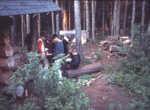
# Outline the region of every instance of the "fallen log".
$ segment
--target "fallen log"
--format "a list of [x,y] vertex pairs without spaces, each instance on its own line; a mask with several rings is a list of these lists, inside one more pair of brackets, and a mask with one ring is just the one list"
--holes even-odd
[[79,68],[75,70],[69,70],[67,71],[68,75],[68,77],[71,77],[69,78],[80,76],[85,74],[89,74],[101,71],[102,69],[103,71],[103,66],[99,63],[93,63],[95,64],[90,64],[83,67]]

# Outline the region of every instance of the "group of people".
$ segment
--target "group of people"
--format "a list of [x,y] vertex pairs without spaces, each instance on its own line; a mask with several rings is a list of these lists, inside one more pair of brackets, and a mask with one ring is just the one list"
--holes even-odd
[[60,54],[63,54],[68,56],[71,60],[69,61],[65,61],[63,67],[64,65],[65,70],[68,69],[75,69],[79,67],[80,61],[80,57],[75,48],[71,49],[71,50],[70,52],[68,46],[69,42],[65,39],[63,38],[65,37],[60,38],[55,34],[51,36],[53,37],[46,37],[46,33],[44,32],[42,32],[39,39],[38,40],[38,51],[41,55],[41,60],[43,63],[45,59],[49,59],[48,60],[49,63],[53,63],[54,61],[54,59],[52,59]]

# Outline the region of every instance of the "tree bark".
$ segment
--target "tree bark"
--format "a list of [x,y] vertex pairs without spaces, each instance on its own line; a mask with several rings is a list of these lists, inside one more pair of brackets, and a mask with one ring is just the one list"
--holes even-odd
[[110,21],[109,28],[110,32],[109,30],[110,35],[112,35],[112,24],[113,12],[113,3],[114,2],[110,1]]
[[145,0],[143,0],[142,5],[142,13],[141,24],[142,28],[144,26],[145,16]]
[[68,75],[68,77],[75,77],[80,76],[86,74],[90,74],[101,71],[102,69],[103,71],[103,66],[99,63],[93,63],[95,64],[90,64],[75,70],[69,70],[67,71]]
[[111,31],[111,35],[117,37],[119,37],[120,25],[120,0],[115,0],[113,14],[113,18]]
[[145,14],[145,0],[143,0],[142,5],[142,12],[141,25],[141,35],[140,39],[141,45],[144,51],[146,48],[146,43],[145,45],[146,41],[145,43],[144,32],[144,28]]
[[117,37],[119,38],[120,32],[120,8],[121,4],[120,0],[118,0],[117,9],[116,24],[116,32],[115,32]]
[[16,45],[15,41],[16,39],[16,32],[17,34],[16,29],[16,20],[15,16],[10,17],[12,18],[13,24],[11,26],[11,37],[10,35],[13,46],[14,45]]
[[40,18],[40,14],[38,14],[37,17],[37,24],[38,36],[36,37],[40,38],[40,29],[41,27],[40,20],[41,22]]
[[24,15],[21,15],[21,30],[22,42],[22,47],[24,47]]
[[134,0],[133,1],[132,14],[131,27],[131,38],[133,41],[134,33],[134,29],[133,31],[135,19],[135,7],[136,9],[135,4],[136,6],[136,1]]
[[[56,34],[58,35],[60,30],[59,27],[59,13],[57,11],[56,16]],[[59,5],[58,0],[56,0],[56,4]]]
[[55,23],[54,16],[54,12],[51,12],[52,25],[52,34],[55,34]]
[[27,27],[26,25],[27,29],[25,30],[27,30],[27,34],[31,33],[30,32],[30,15],[28,13],[26,16],[26,23]]
[[103,35],[104,38],[105,26],[105,8],[104,4],[105,6],[104,0],[103,1],[103,12],[102,23]]
[[76,39],[76,47],[77,51],[81,57],[82,60],[83,57],[81,51],[82,50],[81,39],[81,20],[80,16],[81,18],[80,13],[80,1],[78,0],[74,0],[74,5],[75,19],[74,17],[75,21],[75,25],[76,35],[75,33]]
[[32,50],[35,51],[37,50],[37,46],[38,34],[38,27],[37,23],[38,25],[38,20],[37,16],[32,16],[33,17],[32,20],[33,25],[32,23],[33,27],[32,26],[33,30],[33,39]]
[[92,0],[91,9],[92,7],[92,40],[94,43],[95,39],[95,19],[96,5],[96,1],[94,0]]
[[88,0],[84,1],[86,2],[86,27],[87,35],[87,39],[89,39],[89,27],[90,29],[89,24],[90,24],[89,19],[89,1]]
[[125,0],[125,7],[124,16],[123,27],[124,35],[126,31],[126,25],[127,17],[128,5],[128,0]]

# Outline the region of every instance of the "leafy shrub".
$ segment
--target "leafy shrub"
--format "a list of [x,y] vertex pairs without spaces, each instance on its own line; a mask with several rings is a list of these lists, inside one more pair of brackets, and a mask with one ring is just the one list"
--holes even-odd
[[112,69],[112,65],[108,65],[104,66],[104,71],[107,72],[111,72],[113,68]]
[[19,110],[67,110],[80,110],[89,109],[88,100],[84,93],[79,89],[83,86],[80,84],[81,85],[78,84],[73,80],[61,77],[60,76],[60,72],[61,64],[63,63],[64,57],[60,57],[54,62],[50,68],[51,69],[44,69],[40,63],[39,56],[38,54],[34,53],[29,53],[28,56],[28,63],[18,68],[18,69],[11,78],[11,84],[8,88],[8,91],[14,95],[16,98],[16,94],[15,91],[18,85],[20,85],[24,87],[29,92],[29,96],[25,98],[23,104],[20,103],[17,108],[14,109]]
[[116,43],[117,46],[119,46],[123,47],[123,43],[121,41],[117,40]]
[[82,60],[82,64],[84,65],[91,64],[90,60],[85,58]]

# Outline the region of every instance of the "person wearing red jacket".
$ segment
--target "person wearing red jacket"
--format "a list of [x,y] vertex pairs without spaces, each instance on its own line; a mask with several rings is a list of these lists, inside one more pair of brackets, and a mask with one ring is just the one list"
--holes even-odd
[[46,40],[45,34],[46,33],[42,32],[39,39],[38,40],[38,51],[41,55],[41,60],[43,60],[45,58],[47,49],[46,49],[44,44],[44,40]]

